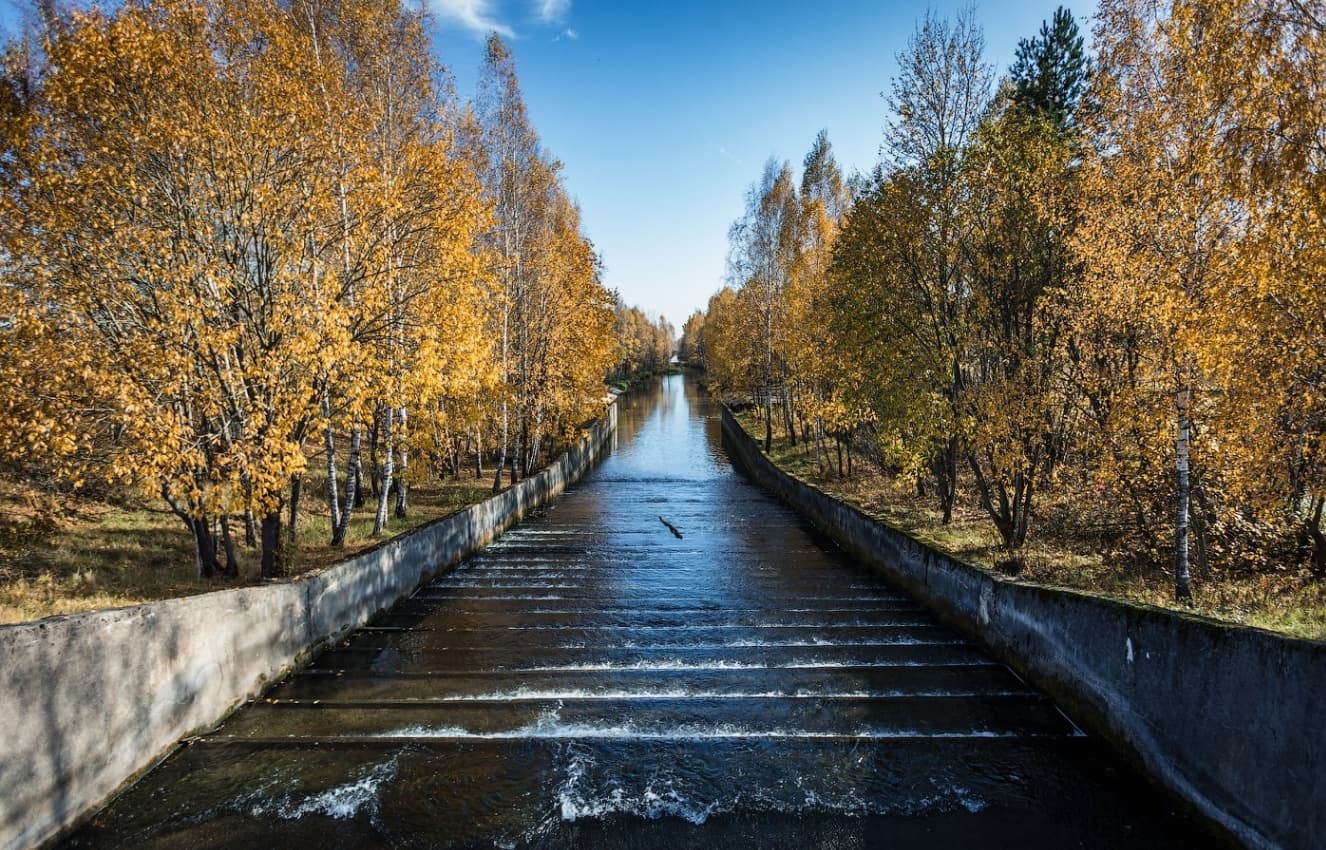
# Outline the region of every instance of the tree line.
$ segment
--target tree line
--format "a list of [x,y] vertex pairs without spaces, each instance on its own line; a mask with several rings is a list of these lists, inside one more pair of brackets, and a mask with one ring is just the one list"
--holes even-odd
[[612,370],[608,378],[615,381],[621,381],[642,375],[655,374],[669,367],[674,352],[676,336],[675,329],[665,316],[653,318],[637,307],[628,307],[619,301],[615,304],[615,318],[619,348],[616,366]]
[[928,495],[946,524],[960,495],[980,505],[1016,564],[1047,492],[1087,513],[1116,517],[1118,534],[1142,562],[1171,570],[1176,598],[1191,598],[1191,566],[1238,571],[1307,567],[1326,576],[1326,393],[1326,19],[1301,0],[1104,0],[1094,21],[1094,56],[1088,56],[1072,14],[1062,8],[1017,50],[1015,63],[1002,77],[985,58],[982,31],[969,12],[949,21],[927,14],[898,58],[880,163],[871,174],[845,181],[822,133],[805,161],[799,186],[791,166],[771,159],[730,233],[730,284],[684,325],[683,348],[697,352],[719,387],[754,398],[762,407],[766,449],[776,429],[815,446],[822,468],[831,468],[830,447],[863,452]]
[[0,82],[0,411],[0,458],[7,473],[71,488],[132,488],[163,499],[193,535],[200,575],[237,575],[236,545],[260,546],[262,576],[278,575],[294,532],[304,475],[320,453],[332,545],[342,545],[353,512],[371,488],[375,535],[407,511],[411,483],[462,473],[463,454],[497,491],[536,470],[554,447],[602,410],[608,371],[638,368],[634,337],[621,338],[618,298],[602,284],[600,264],[553,158],[529,123],[510,50],[495,34],[488,42],[477,99],[462,104],[430,46],[425,13],[392,0],[133,0],[71,13],[44,2],[37,34],[5,45]]

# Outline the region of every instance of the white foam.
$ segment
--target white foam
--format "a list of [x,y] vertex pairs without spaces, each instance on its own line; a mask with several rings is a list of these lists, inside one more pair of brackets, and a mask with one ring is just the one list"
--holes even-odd
[[283,819],[292,820],[302,818],[308,815],[320,815],[341,820],[353,818],[366,808],[371,813],[376,813],[378,806],[378,796],[381,786],[395,778],[397,770],[397,755],[388,760],[370,767],[357,778],[349,782],[297,799],[288,795],[275,799],[268,798],[248,807],[250,814],[256,817],[270,812]]
[[638,795],[630,795],[620,786],[614,787],[605,795],[597,798],[583,794],[576,788],[580,775],[572,768],[558,795],[560,814],[563,821],[571,822],[589,818],[601,818],[611,814],[627,812],[646,819],[657,819],[664,816],[677,817],[697,826],[702,824],[721,806],[717,800],[703,806],[692,803],[666,779],[651,781]]
[[557,571],[586,571],[597,569],[586,564],[567,563],[562,559],[504,558],[496,563],[471,562],[463,567],[457,568],[455,574],[465,573],[479,575],[492,573],[542,571],[552,570]]
[[502,582],[491,581],[487,582],[465,581],[447,581],[431,587],[435,590],[453,590],[465,587],[482,590],[499,590],[524,589],[524,587],[535,587],[539,590],[580,590],[583,585],[562,585],[562,583],[538,581]]
[[590,724],[537,724],[496,732],[473,732],[462,727],[434,727],[417,725],[371,736],[375,738],[416,740],[433,738],[487,740],[529,739],[660,740],[759,739],[814,739],[837,738],[883,739],[924,737],[929,738],[987,738],[1020,737],[1019,733],[1000,733],[980,731],[953,733],[931,733],[912,730],[858,730],[844,733],[778,728],[762,730],[731,724],[718,724],[712,727],[685,726],[656,730],[646,730],[629,723],[613,726]]
[[918,698],[984,698],[1026,695],[1026,691],[1001,689],[983,690],[882,690],[820,691],[809,689],[732,692],[717,690],[697,690],[682,688],[632,690],[628,689],[595,690],[567,688],[555,689],[517,688],[517,689],[435,697],[419,698],[419,703],[538,701],[574,700],[589,701],[686,700],[803,699],[895,699]]
[[557,813],[563,822],[605,818],[619,813],[649,819],[673,816],[699,826],[715,815],[741,810],[797,814],[825,812],[850,816],[877,814],[914,815],[960,807],[974,814],[989,805],[970,789],[933,779],[934,792],[918,798],[894,795],[862,796],[854,783],[844,786],[821,782],[817,777],[796,776],[794,783],[770,785],[742,783],[720,788],[675,776],[664,768],[634,783],[612,775],[595,777],[595,761],[586,754],[576,753],[565,769],[565,776],[557,791]]
[[764,664],[723,660],[696,662],[669,659],[665,660],[644,660],[633,662],[589,662],[565,665],[553,665],[506,669],[502,672],[516,673],[527,672],[554,672],[636,670],[685,670],[690,671],[845,668],[946,667],[953,666],[993,666],[995,662],[982,659],[943,661],[828,661],[814,660],[794,661],[776,664]]
[[[904,608],[889,608],[841,607],[819,608],[792,608],[782,609],[789,613],[808,613],[812,614],[827,613],[912,613],[917,610],[914,605],[907,604]],[[894,600],[880,600],[895,604],[899,603]]]
[[890,594],[885,594],[876,596],[867,595],[859,596],[840,596],[836,595],[818,596],[803,596],[802,599],[818,601],[839,602],[897,602],[901,601],[896,595]]
[[513,594],[511,595],[463,596],[439,597],[417,597],[425,601],[448,602],[524,601],[543,601],[566,600],[567,597],[559,595]]
[[629,719],[617,723],[565,722],[560,719],[560,708],[543,711],[535,720],[517,728],[480,733],[460,726],[432,726],[417,724],[368,736],[373,738],[419,740],[432,738],[487,740],[527,739],[664,740],[757,739],[812,739],[845,738],[869,739],[924,738],[1009,738],[1024,737],[1021,733],[1009,731],[969,730],[950,732],[931,732],[918,729],[863,727],[847,732],[835,732],[774,727],[763,729],[727,722],[711,724],[689,723],[659,728],[642,726]]
[[[549,624],[510,625],[503,627],[508,630],[534,630],[547,631],[566,630],[589,631],[670,631],[683,632],[728,629],[816,629],[833,630],[842,629],[939,628],[934,624],[918,624],[894,625],[871,622],[852,621],[845,623],[775,623],[771,622],[747,624],[681,625],[637,625],[613,624],[583,625]],[[553,613],[549,612],[526,612],[531,613]]]
[[[962,645],[966,642],[960,639],[932,640],[920,638],[899,637],[892,639],[856,640],[836,640],[821,638],[809,640],[788,640],[736,639],[719,643],[690,643],[650,644],[627,641],[619,645],[598,647],[605,650],[616,650],[621,649],[650,651],[675,649],[702,650],[737,648],[804,648],[914,646],[953,646]],[[584,643],[576,645],[566,644],[559,648],[584,648]]]

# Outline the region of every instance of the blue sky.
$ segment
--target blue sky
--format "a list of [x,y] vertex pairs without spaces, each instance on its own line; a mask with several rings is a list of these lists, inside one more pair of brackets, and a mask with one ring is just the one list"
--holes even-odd
[[[799,164],[819,130],[826,127],[843,169],[869,171],[876,163],[888,112],[882,93],[894,74],[894,58],[927,8],[949,17],[967,3],[848,0],[731,2],[639,2],[575,0],[426,0],[436,19],[434,41],[441,59],[455,75],[459,95],[473,96],[486,33],[497,28],[512,46],[532,121],[550,150],[564,163],[566,186],[582,207],[585,229],[604,257],[607,284],[619,290],[626,301],[669,317],[677,326],[723,284],[727,226],[740,214],[744,193],[770,155]],[[988,59],[1006,72],[1018,39],[1033,35],[1059,4],[1054,0],[977,4],[976,16],[985,28]],[[16,0],[0,0],[0,23],[13,33]],[[1085,32],[1095,6],[1070,5]]]
[[[894,58],[928,7],[945,16],[955,15],[966,3],[835,0],[816,2],[591,2],[587,0],[429,0],[438,22],[435,41],[442,59],[455,73],[459,94],[472,96],[485,33],[498,26],[512,45],[532,121],[550,150],[564,162],[566,186],[582,207],[585,229],[605,259],[607,284],[649,312],[662,313],[678,325],[724,283],[727,226],[740,214],[745,191],[770,155],[800,163],[818,131],[826,127],[843,169],[869,171],[877,161],[888,109],[882,93],[894,75]],[[1006,72],[1019,39],[1033,35],[1059,4],[1053,0],[978,4],[975,15],[985,28],[988,59]],[[1095,6],[1070,6],[1086,32]]]

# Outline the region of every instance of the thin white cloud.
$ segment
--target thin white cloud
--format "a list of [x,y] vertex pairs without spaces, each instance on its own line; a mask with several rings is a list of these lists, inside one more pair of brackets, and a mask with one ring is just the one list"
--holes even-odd
[[490,0],[426,0],[433,11],[441,20],[457,24],[477,34],[484,35],[494,31],[506,38],[514,38],[514,31],[494,16]]
[[716,146],[716,150],[722,157],[739,165],[744,165],[743,160],[730,152],[725,146],[720,145]]
[[538,17],[544,24],[556,24],[564,20],[572,5],[572,0],[535,0],[535,10]]

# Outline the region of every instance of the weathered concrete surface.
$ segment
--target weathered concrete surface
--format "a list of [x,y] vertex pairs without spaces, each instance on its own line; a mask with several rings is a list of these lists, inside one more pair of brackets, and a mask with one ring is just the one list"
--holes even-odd
[[1119,745],[1147,771],[1249,847],[1326,848],[1326,729],[1320,708],[1326,704],[1326,645],[1158,609],[1013,581],[953,559],[778,470],[725,408],[723,415],[724,440],[733,462],[865,562],[879,568],[1057,699],[1077,722]]
[[490,541],[579,478],[609,448],[617,426],[615,403],[584,439],[539,474],[487,500],[308,577],[286,583],[224,591],[118,609],[0,627],[0,848],[23,848],[45,840],[111,795],[123,782],[155,762],[182,737],[210,725],[294,665],[315,646],[356,626]]

